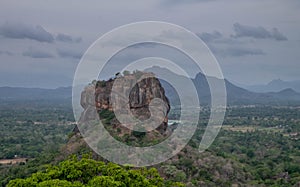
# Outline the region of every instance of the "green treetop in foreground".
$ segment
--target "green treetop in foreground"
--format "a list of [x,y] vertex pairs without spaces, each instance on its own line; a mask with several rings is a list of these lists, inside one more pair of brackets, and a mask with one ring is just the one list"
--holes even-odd
[[56,166],[50,166],[44,172],[40,172],[34,173],[31,177],[24,179],[17,179],[9,181],[8,187],[35,187],[33,186],[42,187],[46,186],[77,187],[99,187],[97,186],[106,187],[110,187],[115,186],[120,187],[133,186],[131,187],[142,186],[148,187],[151,186],[183,186],[183,184],[176,182],[167,181],[163,179],[155,168],[145,169],[147,168],[134,169],[127,167],[122,167],[116,164],[110,163],[106,164],[103,162],[94,160],[89,158],[89,156],[85,155],[79,160],[75,155],[66,160],[61,162]]

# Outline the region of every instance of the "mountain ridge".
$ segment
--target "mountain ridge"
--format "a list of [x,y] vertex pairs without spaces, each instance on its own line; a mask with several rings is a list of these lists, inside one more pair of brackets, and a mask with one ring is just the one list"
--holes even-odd
[[[237,86],[226,79],[224,79],[227,92],[227,96],[228,104],[232,105],[249,104],[300,104],[300,94],[291,88],[287,88],[276,92],[272,91],[264,93],[254,92],[244,88]],[[37,88],[15,87],[3,86],[5,87],[0,87],[0,100],[37,100],[70,99],[72,98],[72,87],[59,87],[54,89],[50,88]],[[167,80],[171,80],[175,81],[180,85],[181,85],[185,91],[186,96],[190,96],[189,90],[184,89],[184,82],[189,80],[193,82],[198,93],[200,103],[209,104],[210,102],[210,91],[207,79],[211,79],[213,83],[213,81],[221,81],[223,80],[213,77],[206,76],[200,72],[193,78],[189,78],[172,72],[164,68],[155,67],[153,68],[149,68],[147,71],[155,70],[154,73],[164,75]],[[178,95],[172,86],[166,81],[160,79],[161,82],[166,92],[167,97],[174,103],[178,104]]]
[[70,99],[72,96],[72,87],[59,87],[54,89],[50,88],[35,88],[19,87],[15,87],[3,86],[5,87],[0,87],[0,99],[5,100],[38,100],[43,99],[41,100],[61,99]]
[[258,85],[244,86],[245,88],[252,91],[265,93],[270,92],[278,92],[288,88],[290,88],[299,93],[300,93],[300,80],[289,81],[285,81],[281,79],[275,79],[269,82],[270,83]]

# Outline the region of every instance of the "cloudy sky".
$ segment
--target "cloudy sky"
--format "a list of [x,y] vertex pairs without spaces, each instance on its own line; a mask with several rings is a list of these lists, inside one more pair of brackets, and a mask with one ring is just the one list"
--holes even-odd
[[168,22],[180,25],[197,34],[209,47],[217,59],[226,78],[233,82],[241,85],[264,84],[274,79],[293,80],[300,80],[300,1],[296,0],[206,0],[158,0],[96,1],[88,0],[84,1],[74,0],[70,1],[56,0],[49,1],[31,0],[18,1],[14,0],[1,0],[0,5],[0,86],[46,87],[51,88],[71,85],[76,67],[82,55],[93,42],[107,32],[119,26],[133,22],[151,20]]

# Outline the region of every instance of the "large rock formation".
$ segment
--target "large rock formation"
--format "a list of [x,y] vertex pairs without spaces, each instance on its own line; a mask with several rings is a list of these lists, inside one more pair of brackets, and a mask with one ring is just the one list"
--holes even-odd
[[[165,109],[163,115],[163,119],[161,120],[161,124],[157,124],[157,129],[161,134],[165,134],[166,132],[168,121],[167,115],[168,115],[170,108],[169,99],[165,96],[165,92],[158,79],[154,77],[154,75],[150,73],[135,72],[135,73],[117,77],[106,81],[97,81],[95,86],[91,85],[87,87],[82,93],[81,98],[81,104],[84,109],[82,120],[89,120],[89,118],[93,118],[95,116],[84,116],[84,114],[88,114],[89,109],[92,107],[96,107],[97,111],[100,112],[103,110],[108,110],[112,112],[117,109],[119,110],[129,108],[129,111],[133,116],[142,121],[150,118],[152,113],[152,115],[156,116],[155,111],[150,112],[149,108],[153,99],[160,99],[162,102],[158,104],[164,104]],[[119,93],[122,97],[116,98],[116,102],[119,103],[118,101],[122,101],[121,104],[115,105],[115,108],[113,108],[112,103],[112,91],[117,93],[117,97]],[[114,119],[110,121],[112,121],[113,125],[120,124],[118,120]],[[124,99],[124,95],[129,97]],[[94,97],[94,100],[90,99]]]

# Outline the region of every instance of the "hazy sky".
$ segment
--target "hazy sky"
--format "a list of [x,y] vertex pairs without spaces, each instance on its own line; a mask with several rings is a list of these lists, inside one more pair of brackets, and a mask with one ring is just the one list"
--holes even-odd
[[300,0],[178,0],[136,0],[118,1],[114,0],[104,1],[99,0],[95,1],[89,0],[84,1],[74,0],[70,1],[56,0],[49,1],[31,0],[18,1],[14,0],[0,0],[0,86],[48,87],[71,86],[76,67],[80,60],[81,56],[93,42],[105,33],[116,27],[133,22],[152,20],[169,22],[183,26],[196,34],[207,43],[219,62],[225,77],[234,83],[244,84],[248,85],[266,83],[274,79],[280,78],[284,80],[300,80]]

